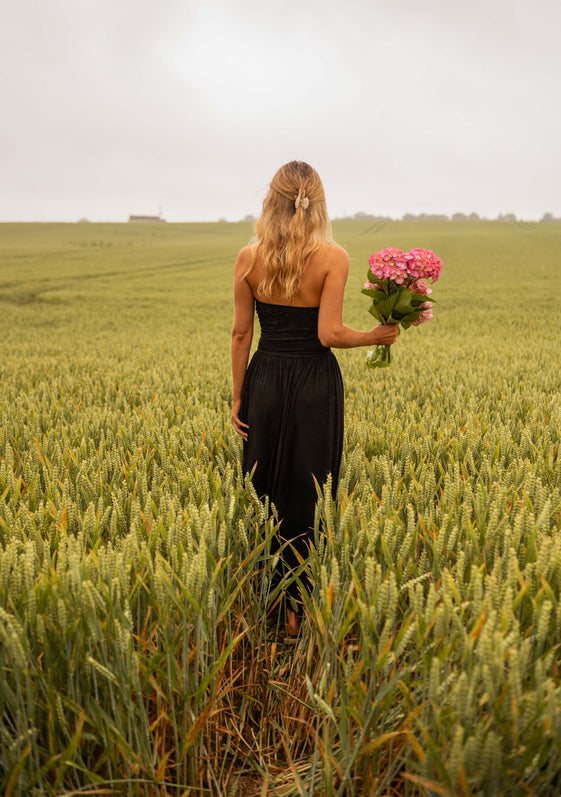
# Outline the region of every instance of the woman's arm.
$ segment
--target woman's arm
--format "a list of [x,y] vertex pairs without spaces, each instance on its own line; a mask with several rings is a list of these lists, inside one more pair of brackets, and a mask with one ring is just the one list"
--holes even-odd
[[398,324],[386,325],[380,325],[369,331],[356,330],[343,324],[342,319],[344,291],[349,269],[349,261],[347,253],[342,249],[338,247],[330,254],[330,260],[321,295],[318,323],[318,336],[323,346],[338,348],[351,348],[376,344],[392,345],[397,338],[399,328]]
[[247,440],[247,424],[241,422],[239,418],[239,411],[241,403],[241,393],[244,379],[247,368],[253,334],[254,320],[254,299],[249,285],[243,276],[251,265],[251,247],[244,247],[239,253],[236,261],[234,281],[234,306],[235,310],[234,323],[232,331],[231,352],[232,374],[232,422],[236,430],[243,438]]

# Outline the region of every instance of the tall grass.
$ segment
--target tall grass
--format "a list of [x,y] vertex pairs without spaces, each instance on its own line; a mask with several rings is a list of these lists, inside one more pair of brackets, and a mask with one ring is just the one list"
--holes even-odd
[[279,589],[272,591],[270,541],[276,526],[274,509],[261,502],[240,466],[240,442],[229,425],[228,347],[231,261],[248,230],[237,225],[162,226],[142,229],[116,225],[3,226],[0,301],[4,354],[0,367],[0,779],[5,795],[115,794],[148,795],[452,795],[557,794],[561,789],[561,685],[559,674],[561,555],[561,503],[559,333],[546,298],[561,286],[554,262],[559,233],[537,225],[396,224],[370,230],[368,223],[347,223],[334,230],[353,258],[346,313],[350,323],[365,326],[368,318],[359,290],[366,254],[385,245],[430,245],[445,261],[437,320],[400,337],[391,371],[375,376],[364,368],[364,351],[340,356],[347,391],[345,453],[337,500],[331,501],[329,486],[318,485],[314,548],[307,563],[314,586],[297,646],[284,645]]

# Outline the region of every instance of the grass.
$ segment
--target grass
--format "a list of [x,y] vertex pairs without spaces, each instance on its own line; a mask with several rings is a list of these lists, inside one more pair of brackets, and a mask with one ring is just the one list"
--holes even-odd
[[229,425],[229,336],[232,319],[231,282],[235,252],[250,237],[249,225],[1,225],[0,230],[0,664],[0,782],[5,795],[119,794],[144,795],[452,795],[557,794],[561,789],[561,687],[559,673],[561,554],[559,315],[555,302],[561,283],[558,265],[561,231],[554,225],[519,223],[339,222],[334,233],[352,256],[345,311],[348,324],[368,327],[367,300],[360,293],[368,254],[387,245],[431,247],[445,261],[434,322],[400,335],[391,369],[374,374],[364,367],[364,349],[338,353],[346,388],[345,451],[337,501],[321,488],[316,513],[316,546],[307,565],[315,585],[298,645],[286,648],[273,620],[269,544],[276,522],[274,511],[260,501],[239,465],[240,442]]

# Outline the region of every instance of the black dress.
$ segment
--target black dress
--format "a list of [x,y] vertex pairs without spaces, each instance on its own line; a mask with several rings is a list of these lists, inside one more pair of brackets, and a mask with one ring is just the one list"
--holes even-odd
[[[244,379],[239,417],[250,426],[243,452],[243,468],[246,473],[256,466],[253,482],[259,496],[267,495],[275,505],[280,519],[280,542],[290,540],[292,545],[284,548],[281,560],[285,567],[292,569],[298,565],[298,559],[292,550],[292,546],[305,558],[313,536],[314,514],[317,494],[313,476],[321,485],[331,472],[333,496],[336,492],[343,444],[344,414],[344,396],[342,379],[337,361],[330,349],[323,346],[318,337],[318,308],[280,305],[255,301],[261,329],[258,348],[251,360]],[[291,597],[297,598],[297,587],[293,584],[288,590]],[[305,577],[302,583],[309,589]]]

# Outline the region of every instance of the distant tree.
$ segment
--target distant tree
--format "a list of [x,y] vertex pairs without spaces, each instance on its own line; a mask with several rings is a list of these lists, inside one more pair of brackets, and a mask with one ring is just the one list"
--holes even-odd
[[480,220],[480,218],[478,214],[474,212],[473,212],[468,216],[468,220],[471,221],[476,221]]
[[87,217],[83,217],[79,219],[77,223],[89,223],[89,219],[85,218]]
[[544,215],[540,220],[540,222],[545,223],[561,223],[561,218],[557,217],[554,217],[552,213],[548,212],[544,214]]
[[255,223],[256,221],[257,220],[255,216],[251,214],[249,214],[245,216],[242,221],[248,223]]
[[373,220],[376,218],[371,214],[366,213],[364,212],[360,211],[356,213],[355,213],[353,217],[351,217],[355,220]]
[[226,218],[222,217],[218,219],[218,223],[225,223],[227,222]]
[[451,219],[446,214],[430,213],[422,213],[418,214],[406,213],[402,216],[402,221],[448,221]]
[[509,213],[505,214],[499,214],[497,218],[498,221],[510,222],[514,222],[517,220],[515,214]]
[[429,214],[424,212],[419,214],[405,213],[402,217],[402,221],[446,221],[450,219],[444,214]]
[[461,212],[457,212],[452,215],[452,221],[467,221],[467,217],[468,218],[466,214]]

